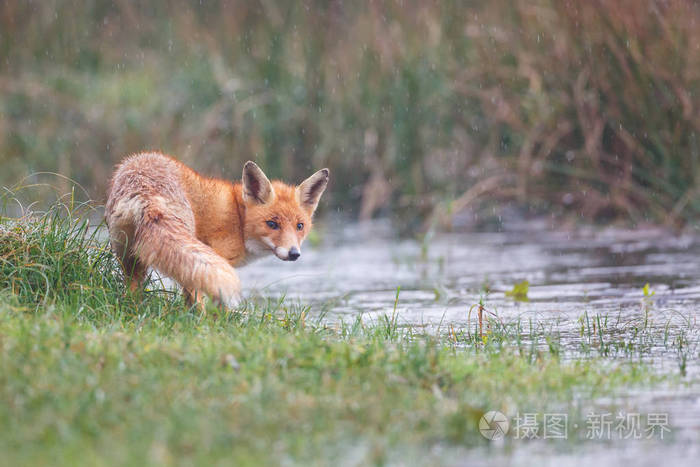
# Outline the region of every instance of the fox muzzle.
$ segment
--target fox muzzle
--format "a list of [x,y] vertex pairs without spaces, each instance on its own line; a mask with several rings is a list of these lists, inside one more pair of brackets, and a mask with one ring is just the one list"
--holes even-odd
[[296,261],[301,255],[298,247],[294,246],[288,249],[281,247],[277,247],[273,250],[276,256],[280,259],[286,261]]

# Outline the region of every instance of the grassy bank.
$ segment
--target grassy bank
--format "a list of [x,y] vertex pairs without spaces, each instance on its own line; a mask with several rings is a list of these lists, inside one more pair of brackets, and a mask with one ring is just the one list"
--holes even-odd
[[[252,298],[240,312],[210,311],[206,316],[186,307],[182,299],[152,284],[143,295],[126,295],[113,256],[75,210],[56,209],[41,217],[18,220],[3,219],[0,225],[0,425],[9,428],[0,432],[0,449],[8,465],[214,464],[218,462],[252,464],[355,462],[364,463],[446,461],[469,448],[489,444],[478,432],[477,421],[486,410],[496,409],[507,413],[568,411],[573,422],[594,398],[612,394],[623,387],[647,386],[661,377],[634,359],[615,362],[594,358],[561,362],[558,350],[518,344],[522,334],[509,332],[475,342],[445,337],[424,336],[409,328],[397,327],[391,319],[370,325],[360,321],[329,327],[319,320],[320,312],[300,305]],[[572,431],[571,440],[582,436]]]
[[[300,180],[313,169],[328,165],[336,177],[326,198],[330,205],[361,217],[387,213],[404,220],[433,218],[450,226],[453,218],[474,206],[486,215],[506,201],[537,211],[597,220],[624,219],[633,223],[654,222],[681,224],[696,219],[700,211],[698,176],[700,165],[698,94],[700,90],[700,6],[684,0],[563,2],[551,1],[404,2],[388,1],[330,2],[241,1],[192,3],[178,0],[160,0],[137,6],[131,2],[54,0],[43,2],[6,1],[0,7],[0,163],[4,164],[0,184],[12,183],[31,172],[52,171],[75,179],[88,188],[88,198],[102,199],[111,166],[127,153],[148,148],[161,148],[208,173],[236,178],[245,159],[256,159],[271,176]],[[59,183],[59,192],[67,193],[68,181]]]

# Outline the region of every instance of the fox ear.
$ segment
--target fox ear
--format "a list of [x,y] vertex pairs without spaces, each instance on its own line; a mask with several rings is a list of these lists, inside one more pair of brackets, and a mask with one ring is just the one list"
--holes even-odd
[[274,191],[270,182],[261,169],[253,161],[247,161],[244,166],[242,178],[243,194],[243,198],[245,202],[253,202],[261,204],[269,203],[274,197]]
[[310,214],[313,214],[326,187],[329,179],[329,170],[325,168],[315,173],[299,185],[296,189],[296,194],[299,204],[309,210]]

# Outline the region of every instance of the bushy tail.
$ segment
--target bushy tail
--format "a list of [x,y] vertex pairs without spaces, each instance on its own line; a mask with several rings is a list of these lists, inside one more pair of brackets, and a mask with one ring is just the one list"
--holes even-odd
[[218,302],[230,307],[235,307],[240,299],[240,282],[233,267],[210,247],[198,240],[182,221],[176,218],[146,209],[141,223],[137,226],[135,234],[134,252],[143,264],[154,268],[175,280],[191,293],[205,293]]

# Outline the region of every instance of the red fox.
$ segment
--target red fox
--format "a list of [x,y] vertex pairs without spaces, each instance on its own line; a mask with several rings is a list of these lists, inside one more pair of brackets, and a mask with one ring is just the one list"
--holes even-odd
[[242,182],[236,183],[203,176],[175,159],[160,153],[149,152],[131,155],[117,166],[110,182],[105,213],[112,249],[121,262],[128,286],[133,290],[139,289],[150,266],[181,284],[188,303],[202,306],[204,293],[219,304],[232,308],[239,302],[241,294],[240,282],[234,268],[272,253],[283,261],[296,261],[300,256],[302,243],[312,227],[312,217],[329,179],[329,169],[321,169],[296,187],[277,181],[270,182],[261,169],[250,160],[243,167]]

